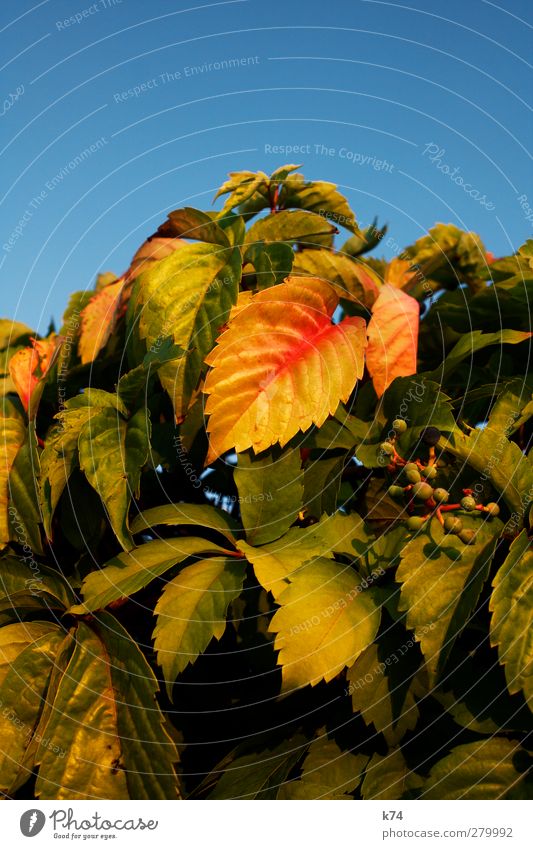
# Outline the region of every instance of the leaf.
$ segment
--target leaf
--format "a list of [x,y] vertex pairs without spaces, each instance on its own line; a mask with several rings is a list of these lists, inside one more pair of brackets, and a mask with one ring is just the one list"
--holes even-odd
[[359,711],[367,725],[373,724],[377,732],[382,732],[388,745],[392,747],[398,744],[409,730],[413,730],[417,724],[419,713],[411,688],[407,689],[398,720],[395,722],[393,699],[394,693],[394,683],[390,675],[390,666],[399,660],[398,656],[385,658],[385,662],[380,660],[377,644],[372,644],[361,654],[347,673],[348,691],[351,695],[354,713]]
[[124,403],[130,408],[137,402],[143,403],[152,393],[151,381],[164,364],[185,355],[183,349],[173,343],[170,337],[161,340],[158,346],[154,345],[150,351],[146,354],[141,364],[128,372],[122,375],[117,384],[117,392]]
[[211,349],[220,329],[228,319],[231,306],[236,303],[241,271],[241,256],[239,248],[222,248],[216,245],[199,243],[186,245],[150,267],[137,278],[130,306],[130,327],[138,324],[138,334],[145,342],[147,349],[157,349],[162,340],[170,336],[176,345],[187,352],[185,356],[164,364],[158,372],[161,383],[172,399],[177,420],[183,419],[202,373],[204,358]]
[[353,569],[320,557],[289,576],[289,585],[277,598],[279,606],[268,628],[276,634],[274,648],[279,651],[278,664],[282,666],[282,688],[284,692],[309,684],[313,686],[323,679],[328,683],[346,666],[350,666],[375,637],[380,621],[380,612],[373,599],[371,591],[363,591],[360,577]]
[[83,614],[104,608],[118,599],[130,596],[172,567],[191,557],[214,555],[224,553],[224,549],[202,538],[186,537],[150,541],[128,552],[122,552],[110,560],[100,569],[89,573],[83,581],[81,590],[84,603],[71,608],[70,613]]
[[309,461],[304,468],[304,488],[303,507],[308,514],[317,518],[325,513],[333,514],[337,508],[337,502],[341,483],[342,473],[346,464],[347,456],[345,452],[340,455],[336,452],[333,456],[323,455],[319,459]]
[[65,636],[64,632],[56,626],[50,626],[50,630],[29,643],[11,662],[2,683],[0,691],[2,710],[0,714],[0,734],[3,744],[0,754],[0,789],[8,794],[15,783],[22,783],[29,778],[33,764],[25,763],[27,751],[31,744],[35,730],[43,704],[56,653]]
[[55,599],[61,608],[68,608],[74,599],[74,595],[70,586],[60,573],[31,558],[30,563],[26,563],[27,558],[20,558],[10,555],[0,557],[0,610],[9,605],[17,608],[21,594],[31,595],[38,599],[42,596],[46,596],[45,603],[41,606],[48,607],[51,601]]
[[505,501],[512,513],[511,520],[514,528],[521,526],[524,516],[533,498],[533,467],[515,442],[510,442],[501,430],[494,430],[489,426],[483,429],[475,428],[467,436],[457,429],[448,439],[441,436],[438,446],[464,462],[480,473],[480,480],[489,480]]
[[30,344],[30,338],[35,335],[34,331],[25,324],[9,319],[0,319],[0,350],[4,350],[9,347],[17,345],[26,345]]
[[114,532],[123,548],[127,550],[134,546],[128,527],[128,513],[131,497],[139,495],[140,477],[141,470],[147,459],[149,450],[150,427],[149,412],[145,409],[139,410],[127,423],[113,410],[108,408],[95,413],[81,428],[78,443],[80,468],[85,474],[90,484],[99,494],[106,509]]
[[57,337],[41,340],[31,339],[31,346],[25,347],[17,351],[9,361],[9,372],[17,393],[30,419],[35,417],[46,378],[56,360],[61,342]]
[[[383,397],[385,413],[391,426],[394,419],[399,417],[405,420],[409,426],[407,432],[399,437],[397,450],[403,456],[407,456],[409,451],[413,448],[419,439],[422,432],[429,426],[438,428],[442,432],[453,433],[458,428],[454,417],[451,399],[441,390],[440,385],[422,375],[415,377],[399,377],[395,379],[386,391]],[[377,457],[382,461],[383,456],[380,450]]]
[[355,557],[357,552],[362,552],[366,549],[369,539],[368,533],[361,518],[356,514],[345,515],[337,513],[332,516],[324,516],[320,522],[304,528],[292,528],[278,541],[256,548],[240,540],[239,545],[247,559],[253,566],[256,577],[260,584],[278,600],[279,596],[288,586],[293,575],[302,565],[319,557],[332,557],[336,553],[348,554]]
[[168,213],[168,220],[162,228],[166,235],[171,235],[227,247],[231,246],[227,235],[211,213],[207,213],[191,207],[186,207]]
[[401,563],[396,574],[396,580],[402,584],[399,609],[407,612],[407,627],[414,630],[426,662],[430,686],[434,686],[441,675],[455,640],[469,620],[476,606],[483,584],[487,577],[491,561],[502,524],[499,520],[481,520],[477,517],[465,516],[462,520],[464,528],[476,530],[475,544],[465,545],[456,537],[445,533],[436,519],[432,519],[428,530],[414,536],[402,550]]
[[276,746],[271,746],[264,750],[242,755],[233,759],[218,781],[208,799],[259,799],[263,800],[281,798],[287,776],[300,759],[308,741],[303,735],[297,735]]
[[[60,678],[36,758],[40,766],[35,789],[36,796],[42,799],[69,800],[128,799],[126,778],[121,765],[121,745],[117,730],[116,707],[109,661],[102,650],[102,643],[85,623],[80,622],[77,627],[75,646],[66,670]],[[62,756],[58,757],[52,747],[58,746]]]
[[258,242],[248,247],[244,256],[244,264],[249,263],[254,267],[257,280],[257,288],[262,289],[267,288],[280,282],[291,273],[294,257],[291,247],[285,243],[268,243]]
[[21,652],[35,641],[48,634],[57,631],[57,627],[54,623],[33,621],[35,622],[18,622],[14,624],[10,624],[0,628],[0,687],[1,687],[11,666]]
[[153,633],[154,647],[167,684],[168,693],[171,698],[173,684],[177,676],[205,650],[213,638],[220,639],[225,631],[228,605],[241,593],[245,571],[244,564],[228,558],[216,557],[183,568],[176,577],[167,583],[156,606],[157,623]]
[[526,788],[527,773],[517,766],[518,756],[526,754],[518,742],[500,737],[492,737],[491,739],[459,745],[433,767],[424,788],[421,799],[451,800],[522,799],[530,798]]
[[378,296],[381,283],[377,274],[368,266],[345,255],[324,249],[299,251],[295,256],[295,260],[292,272],[294,276],[298,275],[316,277],[329,283],[335,290],[340,297],[354,302],[366,308],[370,308]]
[[305,181],[302,174],[291,174],[286,179],[280,193],[279,204],[281,208],[298,208],[314,212],[335,224],[344,227],[354,233],[360,233],[354,214],[345,198],[338,190],[335,184],[324,181]]
[[131,524],[131,532],[135,534],[147,529],[156,527],[160,525],[185,526],[195,526],[201,529],[205,528],[222,533],[231,543],[235,543],[235,535],[237,531],[237,527],[229,514],[211,505],[178,503],[168,503],[142,512],[134,518]]
[[422,778],[414,772],[409,769],[400,749],[390,749],[388,754],[384,756],[375,753],[367,766],[361,792],[364,800],[400,800],[412,790],[419,788],[423,783]]
[[533,712],[533,554],[526,530],[522,530],[520,534],[511,544],[508,556],[494,578],[492,585],[494,589],[488,606],[492,614],[490,633],[491,646],[498,646],[499,659],[504,666],[509,693],[513,694],[522,690],[530,708]]
[[29,545],[34,552],[42,554],[42,544],[39,524],[41,520],[38,501],[39,489],[40,465],[36,433],[32,424],[26,432],[25,439],[18,452],[11,468],[9,479],[10,502],[9,515],[11,530],[11,539],[15,540],[22,546]]
[[[221,217],[226,213],[250,199],[255,194],[260,191],[263,193],[268,188],[269,180],[267,176],[264,172],[257,172],[244,171],[240,172],[230,172],[230,179],[223,184],[216,194],[214,200],[226,193],[228,196],[219,215]],[[268,199],[264,205],[268,206]]]
[[78,352],[82,364],[93,362],[109,340],[115,328],[124,285],[124,278],[120,278],[116,281],[106,286],[95,294],[81,312],[81,324],[78,343]]
[[263,242],[267,243],[276,242],[285,242],[292,244],[298,241],[313,241],[313,237],[330,236],[337,232],[335,227],[329,223],[322,217],[310,212],[284,210],[260,219],[253,224],[246,233],[246,245]]
[[464,334],[447,356],[442,365],[425,375],[429,379],[441,382],[449,378],[462,361],[488,346],[508,344],[518,344],[530,338],[532,333],[509,329],[490,333],[484,333],[480,330],[475,330]]
[[415,374],[417,369],[417,355],[419,316],[419,305],[415,299],[389,284],[381,286],[379,295],[372,308],[372,317],[368,326],[367,368],[372,378],[376,393],[380,398],[395,378]]
[[25,440],[26,428],[23,422],[18,418],[0,416],[0,443],[1,447],[0,462],[0,549],[6,545],[11,538],[8,509],[9,503],[9,477],[18,452]]
[[360,318],[346,318],[338,324],[332,324],[331,317],[337,305],[337,298],[329,286],[317,280],[295,280],[289,277],[285,283],[258,293],[236,316],[205,361],[212,367],[205,382],[204,391],[208,396],[205,411],[209,416],[208,431],[210,438],[209,462],[233,446],[239,454],[251,446],[256,454],[278,442],[283,446],[300,430],[306,430],[313,424],[320,426],[337,408],[340,399],[346,401],[364,368],[364,321]]
[[238,454],[238,465],[234,473],[234,481],[237,488],[240,512],[248,543],[258,545],[270,542],[282,536],[295,521],[302,507],[303,487],[299,447],[280,451],[271,450],[257,457],[250,452]]
[[364,768],[368,760],[366,755],[354,755],[350,752],[341,750],[334,740],[328,740],[325,735],[312,742],[303,764],[302,775],[299,780],[288,782],[281,787],[278,798],[303,800],[328,799],[345,800],[353,798],[350,794],[355,790],[361,781]]
[[181,798],[175,769],[179,756],[175,745],[164,728],[164,717],[156,701],[156,695],[159,689],[155,676],[140,649],[118,621],[105,611],[98,616],[97,631],[109,657],[110,670],[117,712],[117,730],[121,740],[123,768],[130,799],[157,799],[168,800]]

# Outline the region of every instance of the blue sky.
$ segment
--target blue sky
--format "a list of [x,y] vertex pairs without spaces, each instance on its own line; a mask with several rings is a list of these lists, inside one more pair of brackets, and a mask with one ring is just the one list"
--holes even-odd
[[373,0],[342,0],[334,4],[316,0],[236,0],[216,3],[127,0],[3,0],[0,11],[3,69],[0,145],[3,177],[0,189],[2,287],[0,313],[45,331],[51,316],[58,322],[71,290],[91,287],[99,270],[123,271],[137,247],[173,209],[186,204],[209,209],[214,193],[231,169],[271,170],[286,162],[301,163],[306,177],[332,180],[342,188],[362,224],[369,224],[375,215],[389,224],[388,257],[440,220],[477,231],[496,256],[514,251],[531,233],[527,204],[533,207],[531,156],[527,150],[531,137],[531,79],[533,7],[530,0],[377,2]]

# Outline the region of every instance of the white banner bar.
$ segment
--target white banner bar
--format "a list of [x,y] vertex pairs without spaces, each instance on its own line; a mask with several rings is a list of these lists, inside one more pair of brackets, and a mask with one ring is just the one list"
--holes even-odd
[[463,801],[355,802],[351,804],[333,801],[314,802],[202,801],[168,802],[161,801],[37,802],[34,807],[29,801],[5,801],[0,808],[1,844],[8,849],[31,846],[35,849],[72,844],[125,847],[143,847],[201,849],[212,846],[216,849],[274,849],[329,849],[334,846],[350,849],[373,849],[377,847],[405,847],[411,849],[430,847],[507,847],[511,849],[532,849],[531,803],[518,801]]

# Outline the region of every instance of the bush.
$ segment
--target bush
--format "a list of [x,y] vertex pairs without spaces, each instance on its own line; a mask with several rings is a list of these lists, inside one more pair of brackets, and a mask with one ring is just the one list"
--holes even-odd
[[[529,547],[533,494],[529,309],[533,280],[533,242],[496,261],[476,235],[442,223],[389,262],[366,256],[386,239],[386,227],[359,228],[347,201],[330,182],[306,182],[293,165],[272,174],[233,173],[217,194],[226,198],[219,213],[177,209],[137,253],[125,275],[100,274],[94,291],[73,293],[59,329],[40,339],[26,326],[5,320],[1,325],[2,383],[0,510],[0,789],[9,797],[53,799],[306,798],[527,798],[533,679],[531,628],[533,556]],[[333,248],[339,225],[351,234],[340,250]]]

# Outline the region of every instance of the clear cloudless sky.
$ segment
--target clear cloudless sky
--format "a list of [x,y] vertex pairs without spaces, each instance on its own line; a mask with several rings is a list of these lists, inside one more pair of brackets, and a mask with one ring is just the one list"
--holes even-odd
[[[210,209],[214,193],[230,170],[271,170],[288,162],[301,163],[306,177],[329,180],[339,184],[363,225],[377,217],[390,225],[384,252],[389,257],[442,220],[478,232],[496,256],[512,252],[532,233],[526,203],[533,207],[531,156],[531,79],[533,6],[532,0],[413,0],[385,2],[374,0],[232,0],[208,3],[200,0],[1,0],[0,33],[2,77],[0,219],[1,313],[45,332],[52,315],[58,324],[70,291],[91,287],[99,270],[123,271],[137,247],[173,209],[185,204]],[[471,195],[444,173],[443,165],[467,182]]]

